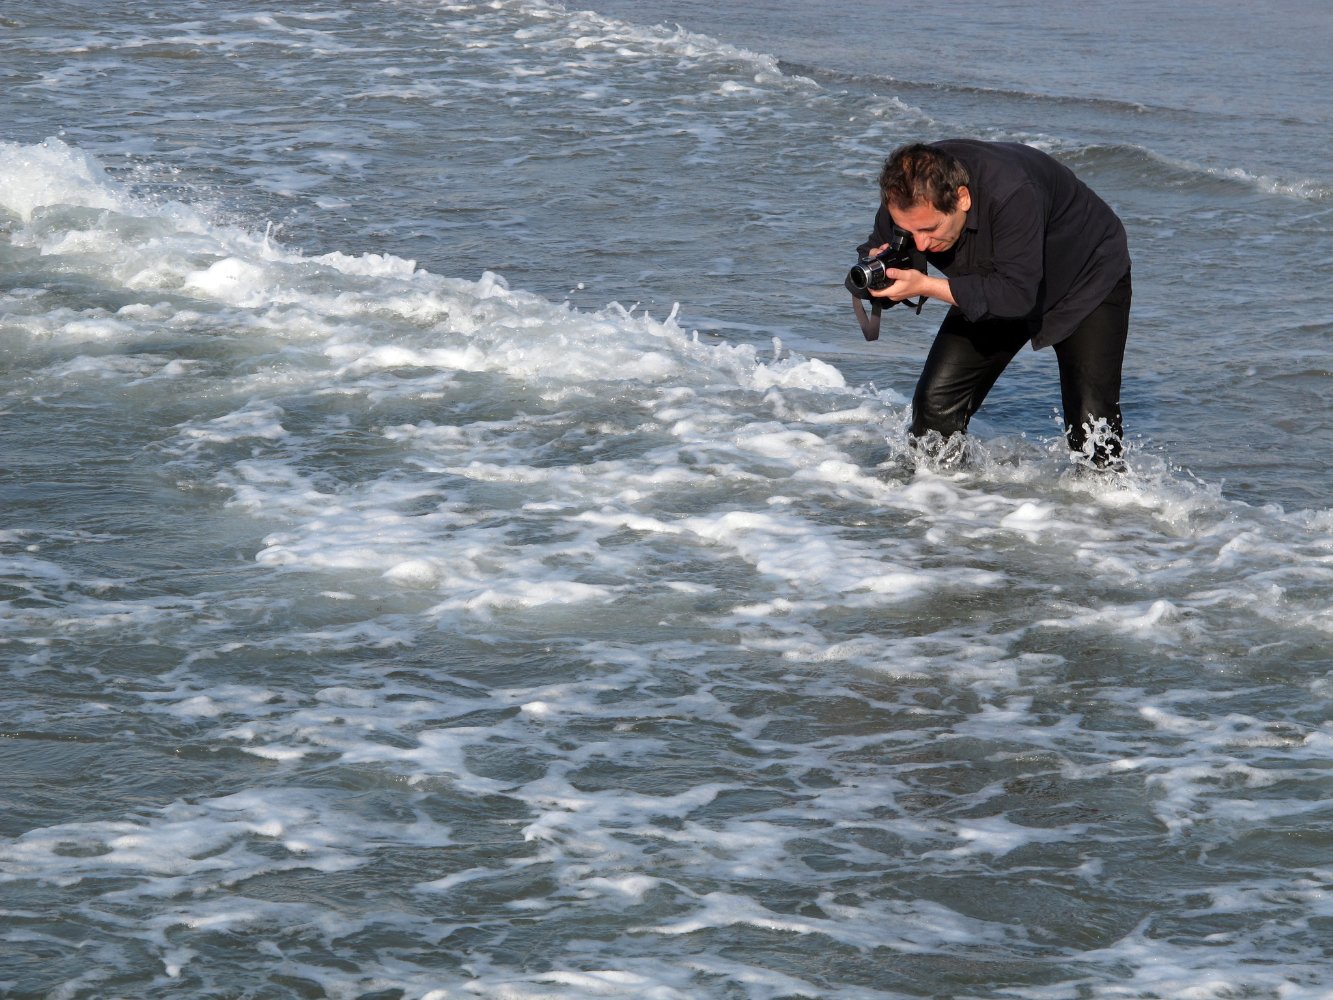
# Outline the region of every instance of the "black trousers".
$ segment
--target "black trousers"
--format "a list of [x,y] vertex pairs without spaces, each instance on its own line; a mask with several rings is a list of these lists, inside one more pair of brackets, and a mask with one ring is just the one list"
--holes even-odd
[[[1121,379],[1132,291],[1128,271],[1106,298],[1068,337],[1052,346],[1058,361],[1066,435],[1071,451],[1085,452],[1091,433],[1103,419],[1110,434],[1092,436],[1091,459],[1100,466],[1122,454],[1123,425],[1120,404]],[[932,430],[946,438],[964,431],[1001,373],[1031,337],[1026,320],[987,320],[971,323],[953,308],[943,322],[928,355],[913,398],[912,437],[923,438]]]

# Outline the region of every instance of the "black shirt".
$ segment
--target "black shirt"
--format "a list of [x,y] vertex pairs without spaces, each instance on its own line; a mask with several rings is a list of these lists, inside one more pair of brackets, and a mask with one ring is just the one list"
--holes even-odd
[[[931,265],[948,277],[956,308],[970,321],[997,318],[1028,319],[1034,350],[1061,341],[1096,308],[1131,267],[1124,227],[1113,211],[1068,168],[1047,154],[1023,144],[949,139],[931,144],[959,158],[970,174],[968,189],[973,199],[959,240],[948,251],[924,255]],[[879,208],[869,246],[885,243],[893,223],[886,209]]]

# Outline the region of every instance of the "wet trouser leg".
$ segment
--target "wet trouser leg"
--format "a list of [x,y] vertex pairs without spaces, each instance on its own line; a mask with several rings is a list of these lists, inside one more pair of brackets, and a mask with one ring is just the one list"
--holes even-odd
[[[946,317],[931,348],[913,398],[913,419],[909,434],[918,439],[934,430],[945,438],[964,431],[1003,370],[1029,339],[1029,328],[1025,320],[988,320],[969,322],[954,308]],[[1099,466],[1120,455],[1123,430],[1119,402],[1123,357],[1128,330],[1130,280],[1128,272],[1096,310],[1080,323],[1069,337],[1054,346],[1060,370],[1062,400],[1070,449],[1082,453],[1088,440],[1088,429],[1105,420],[1110,434],[1094,441],[1092,459]]]
[[913,420],[909,433],[916,439],[936,430],[943,438],[966,431],[969,422],[1002,372],[1030,337],[1026,320],[986,320],[969,323],[957,309],[951,309],[944,319],[930,350],[913,397]]
[[[1068,443],[1072,452],[1087,453],[1095,465],[1102,466],[1122,455],[1123,427],[1120,400],[1122,369],[1127,337],[1131,295],[1130,275],[1128,271],[1100,306],[1079,324],[1070,336],[1054,345],[1059,365],[1063,409]],[[1104,433],[1098,427],[1103,420],[1106,426]]]

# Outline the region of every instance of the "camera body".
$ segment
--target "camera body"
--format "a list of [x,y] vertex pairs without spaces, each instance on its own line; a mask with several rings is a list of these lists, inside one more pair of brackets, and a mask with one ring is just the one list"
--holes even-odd
[[879,255],[862,255],[848,273],[847,284],[852,288],[859,291],[881,290],[894,282],[886,276],[887,269],[920,269],[912,254],[912,246],[908,233],[895,229],[891,234],[886,248]]

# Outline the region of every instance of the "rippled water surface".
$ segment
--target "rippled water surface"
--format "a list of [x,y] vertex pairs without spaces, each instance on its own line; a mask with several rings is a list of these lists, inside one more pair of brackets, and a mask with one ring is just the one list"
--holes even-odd
[[[656,998],[1333,998],[1330,805],[1333,549],[1330,329],[1329,15],[1321,5],[1284,0],[1256,25],[1224,0],[1063,10],[945,0],[930,15],[956,32],[819,5],[594,2],[595,12],[533,0],[271,4],[226,0],[140,7],[74,2],[0,11],[0,414],[0,656],[0,995],[18,997]],[[1051,352],[1025,352],[982,410],[963,466],[915,469],[904,449],[909,397],[941,309],[889,317],[882,342],[863,344],[840,281],[871,220],[878,160],[901,141],[961,134],[1031,142],[1070,162],[1125,218],[1134,258],[1135,299],[1125,395],[1130,473],[1090,477],[1063,454]]]

